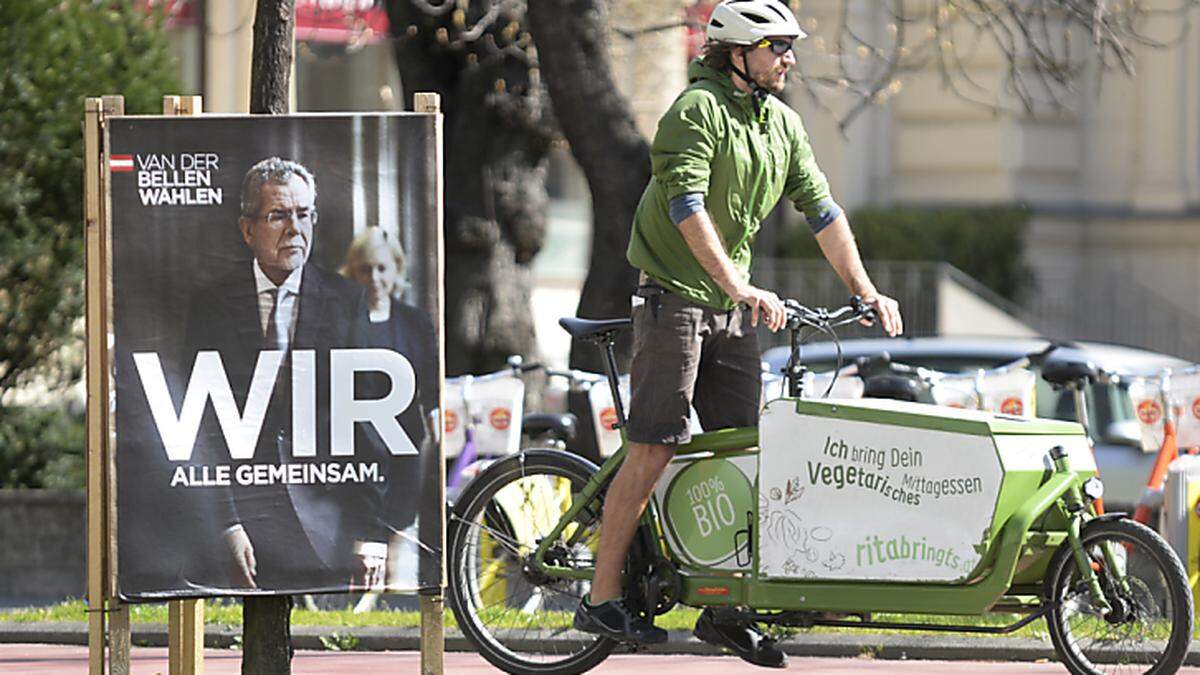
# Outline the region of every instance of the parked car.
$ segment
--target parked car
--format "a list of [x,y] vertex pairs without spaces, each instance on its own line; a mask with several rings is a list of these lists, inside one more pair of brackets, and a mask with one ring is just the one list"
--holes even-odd
[[[1099,383],[1088,387],[1088,413],[1098,466],[1106,489],[1105,502],[1110,510],[1131,510],[1145,484],[1155,458],[1155,453],[1142,451],[1140,432],[1126,384],[1119,382],[1115,384]],[[841,342],[844,364],[852,364],[857,358],[877,356],[887,351],[893,362],[947,372],[964,372],[1003,365],[1028,354],[1043,351],[1053,343],[1043,339],[978,338],[900,338],[896,339],[848,339]],[[1181,368],[1192,364],[1175,357],[1140,349],[1093,342],[1070,342],[1056,348],[1054,357],[1088,360],[1106,372],[1130,375],[1152,375],[1166,368]],[[1036,416],[1068,420],[1076,420],[1073,396],[1068,392],[1056,392],[1039,376],[1036,397]],[[833,342],[817,342],[803,346],[802,363],[814,372],[825,372],[837,366],[837,353]],[[781,372],[788,358],[788,347],[767,349],[763,357],[765,366],[775,373]]]

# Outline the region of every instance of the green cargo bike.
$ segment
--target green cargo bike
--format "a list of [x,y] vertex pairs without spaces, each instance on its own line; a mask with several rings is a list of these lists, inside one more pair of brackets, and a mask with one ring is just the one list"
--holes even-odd
[[[828,333],[870,313],[858,302],[832,312],[788,301],[793,356],[785,372],[788,395],[766,403],[758,427],[701,433],[677,451],[646,512],[624,569],[628,603],[647,615],[659,615],[677,606],[726,608],[744,620],[789,627],[818,625],[1007,633],[1044,618],[1058,657],[1071,673],[1175,672],[1187,654],[1193,626],[1191,593],[1180,560],[1155,532],[1118,514],[1096,515],[1102,487],[1082,425],[881,399],[829,400],[803,398],[800,334],[809,327]],[[589,588],[606,488],[625,455],[624,447],[600,466],[567,451],[530,449],[493,462],[467,487],[453,508],[447,534],[449,596],[459,627],[487,660],[509,673],[581,673],[599,664],[618,644],[571,628],[571,614]],[[612,345],[629,320],[562,320],[573,337],[595,341],[605,352],[607,373],[623,426]],[[872,612],[975,617],[993,613],[1022,615],[1010,625],[873,622]],[[1087,377],[1089,364],[1065,364],[1052,369],[1060,386]]]

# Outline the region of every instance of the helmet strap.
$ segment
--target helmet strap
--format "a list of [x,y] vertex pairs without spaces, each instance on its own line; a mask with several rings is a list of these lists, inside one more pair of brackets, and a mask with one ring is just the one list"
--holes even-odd
[[[731,54],[729,62],[731,70],[747,84],[751,91],[753,104],[756,116],[760,115],[760,107],[770,94],[768,90],[760,85],[751,77],[736,66]],[[742,57],[744,66],[746,62],[745,53],[743,52]]]

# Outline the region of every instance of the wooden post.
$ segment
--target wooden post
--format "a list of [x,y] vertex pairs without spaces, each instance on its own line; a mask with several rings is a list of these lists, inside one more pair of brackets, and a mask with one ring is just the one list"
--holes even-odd
[[111,675],[129,675],[131,667],[131,624],[128,606],[114,598],[109,601],[108,619],[109,625],[108,633],[109,645],[109,671]]
[[204,601],[199,599],[169,601],[168,605],[169,611],[168,636],[168,672],[172,675],[201,675],[204,671],[203,653],[204,641]]
[[[421,675],[444,675],[444,623],[445,551],[445,530],[444,525],[441,529],[443,540],[436,545],[440,556],[439,568],[441,572],[437,591],[420,596],[421,628]],[[442,118],[440,108],[440,96],[435,93],[415,93],[414,98],[414,112],[435,115],[435,159],[436,173],[434,185],[438,202],[436,227],[439,255],[442,250],[444,200],[442,195],[443,186]],[[437,499],[441,522],[445,524],[445,463],[443,455],[436,464],[440,469],[440,474],[436,481]],[[443,260],[438,260],[439,275],[444,277]],[[443,315],[443,308],[438,306],[438,316]],[[439,454],[444,453],[444,448],[439,444]],[[444,354],[440,354],[440,362],[444,364]],[[444,401],[440,409],[445,410]],[[438,284],[443,286],[441,277]]]
[[[168,648],[168,666],[170,675],[202,675],[204,671],[204,599],[187,599],[169,601]],[[203,105],[201,96],[188,96],[166,95],[163,99],[163,116],[202,115]]]
[[127,675],[130,667],[130,631],[128,609],[116,597],[116,544],[115,479],[112,449],[111,365],[109,311],[111,303],[110,247],[111,243],[107,156],[104,128],[106,117],[124,114],[124,100],[120,95],[86,99],[84,122],[84,167],[85,265],[87,353],[86,375],[88,390],[87,419],[87,508],[89,647],[89,674],[94,675]]
[[105,518],[103,480],[104,407],[102,403],[104,332],[101,308],[104,298],[100,292],[101,270],[103,258],[101,217],[102,124],[103,106],[100,98],[87,98],[85,102],[84,131],[84,175],[86,333],[86,376],[88,389],[86,423],[87,431],[87,541],[88,563],[87,586],[89,665],[89,675],[104,675],[105,671],[105,533]]
[[183,642],[181,672],[185,675],[203,675],[204,671],[205,604],[203,599],[191,599],[181,601],[182,625],[181,635]]
[[[112,303],[111,251],[112,233],[110,175],[106,164],[100,174],[102,183],[101,196],[101,212],[103,260],[101,269],[102,279],[99,290],[105,296],[102,304],[104,336],[102,359],[103,412],[104,432],[103,452],[104,496],[106,516],[105,532],[107,555],[105,596],[108,610],[109,672],[113,675],[126,675],[130,674],[131,648],[131,627],[128,607],[116,597],[118,568],[117,534],[119,526],[116,510],[116,478],[113,393],[111,386],[112,354],[108,338],[112,333],[110,310]],[[124,115],[124,97],[119,95],[102,96],[103,117]],[[106,137],[102,160],[107,158],[109,151]]]
[[[173,674],[180,672],[182,657],[180,647],[182,643],[182,603],[177,601],[168,601],[168,673]],[[164,97],[164,112],[166,109],[166,101],[168,97]]]
[[421,675],[444,675],[444,604],[442,592],[436,594],[426,595],[420,595],[421,627],[420,641],[421,657]]

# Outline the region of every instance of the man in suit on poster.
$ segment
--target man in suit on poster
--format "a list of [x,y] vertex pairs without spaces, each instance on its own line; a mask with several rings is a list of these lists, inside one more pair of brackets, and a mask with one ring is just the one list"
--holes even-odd
[[[317,219],[315,182],[309,170],[297,162],[273,157],[257,162],[243,179],[239,225],[243,239],[253,254],[253,262],[195,295],[188,314],[187,343],[193,355],[204,349],[220,353],[239,411],[245,411],[261,350],[277,350],[284,354],[251,459],[232,459],[222,430],[210,411],[201,431],[196,456],[199,463],[245,465],[313,464],[346,466],[377,462],[380,476],[387,477],[390,455],[371,425],[355,424],[354,456],[332,455],[330,436],[330,350],[364,347],[368,313],[364,292],[357,284],[309,262]],[[248,486],[234,479],[228,487],[206,488],[220,528],[220,552],[233,586],[278,591],[338,590],[349,585],[376,588],[383,580],[388,534],[380,517],[385,486],[382,478],[368,481],[288,482],[256,480]],[[306,396],[298,391],[293,403],[292,380],[314,381],[308,361],[293,357],[298,352],[315,354],[315,405],[306,413],[315,416],[312,438],[293,438],[293,409],[304,409]]]

